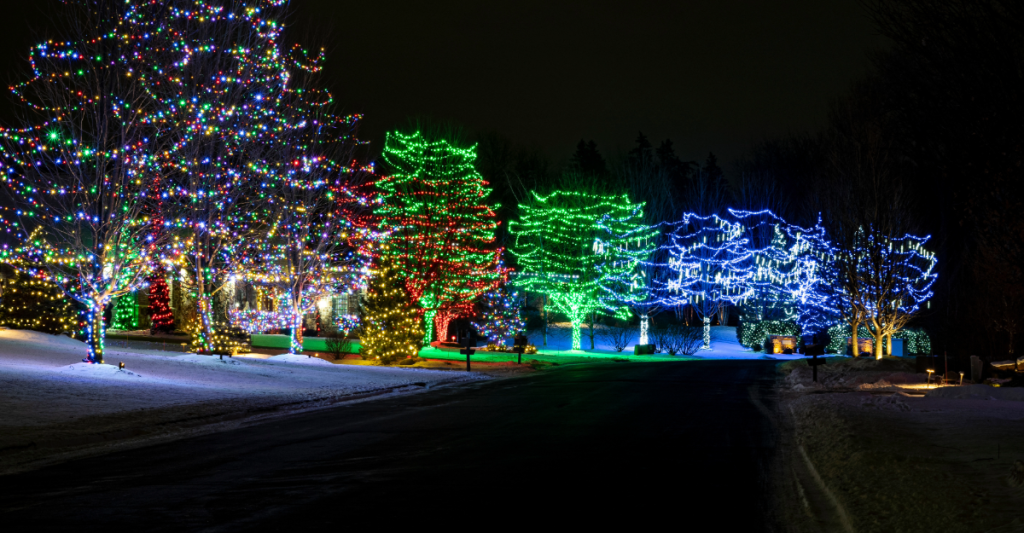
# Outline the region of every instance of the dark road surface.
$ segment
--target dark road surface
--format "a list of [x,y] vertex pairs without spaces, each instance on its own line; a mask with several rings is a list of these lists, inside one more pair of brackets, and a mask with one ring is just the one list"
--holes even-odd
[[327,525],[332,532],[356,527],[390,530],[399,527],[489,530],[521,525],[539,529],[628,526],[630,531],[657,529],[748,532],[772,530],[770,471],[777,436],[763,406],[772,407],[773,363],[766,361],[703,361],[672,363],[620,363],[562,368],[536,375],[332,408],[231,431],[66,463],[0,479],[0,528],[4,531],[42,530],[173,531],[304,531]]

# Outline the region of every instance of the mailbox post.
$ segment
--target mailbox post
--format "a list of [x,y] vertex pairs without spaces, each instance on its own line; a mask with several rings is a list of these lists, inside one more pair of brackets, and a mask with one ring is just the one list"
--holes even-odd
[[816,382],[818,381],[817,376],[818,370],[818,366],[826,364],[825,358],[818,359],[818,354],[814,353],[810,359],[807,359],[807,363],[812,367],[813,381]]
[[517,364],[521,364],[522,355],[525,351],[528,340],[524,335],[519,335],[517,334],[514,338],[513,352],[517,353]]
[[471,372],[471,360],[470,362],[471,355],[475,353],[474,347],[475,343],[470,335],[467,334],[464,338],[464,349],[461,350],[460,353],[466,356],[466,366],[467,372]]

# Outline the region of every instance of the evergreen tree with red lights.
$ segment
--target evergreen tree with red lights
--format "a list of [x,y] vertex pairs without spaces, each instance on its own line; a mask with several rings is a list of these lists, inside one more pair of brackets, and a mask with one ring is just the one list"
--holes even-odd
[[173,313],[169,305],[169,292],[165,277],[165,270],[160,266],[154,274],[149,280],[149,306],[151,321],[151,332],[168,332],[172,330],[174,325]]
[[391,257],[405,281],[406,288],[412,298],[424,311],[425,344],[432,340],[434,328],[443,336],[451,320],[468,311],[473,300],[505,281],[508,272],[500,264],[502,248],[495,246],[496,207],[485,203],[491,189],[475,168],[476,147],[459,148],[445,138],[429,139],[420,132],[409,134],[394,132],[387,135],[383,156],[388,174],[377,181],[376,185],[382,201],[377,211],[380,227],[388,229],[387,246],[382,253]]

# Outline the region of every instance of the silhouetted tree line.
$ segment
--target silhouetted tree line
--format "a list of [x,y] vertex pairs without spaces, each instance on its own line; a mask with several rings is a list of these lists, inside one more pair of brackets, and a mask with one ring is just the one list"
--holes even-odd
[[913,231],[932,235],[939,259],[940,275],[935,297],[922,320],[935,337],[936,352],[963,356],[974,354],[1003,358],[1014,353],[1024,305],[1024,221],[1020,217],[1024,187],[1024,3],[1005,0],[868,0],[863,3],[879,31],[892,42],[887,49],[872,55],[873,73],[831,106],[826,127],[817,132],[769,139],[757,145],[740,165],[742,179],[775,184],[787,202],[778,208],[787,219],[810,225],[821,211],[830,229],[869,224],[887,224],[895,231]]

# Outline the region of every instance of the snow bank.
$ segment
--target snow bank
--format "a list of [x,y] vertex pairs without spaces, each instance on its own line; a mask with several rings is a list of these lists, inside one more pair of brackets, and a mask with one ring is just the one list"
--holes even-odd
[[77,376],[92,378],[135,379],[141,379],[142,375],[126,369],[119,369],[116,365],[102,364],[77,363],[55,370],[59,374],[73,374]]
[[930,390],[926,393],[926,397],[933,398],[987,400],[1020,401],[1024,401],[1024,388],[1018,387],[1006,388],[1008,387],[993,387],[988,385],[978,384],[942,387]]
[[22,342],[31,343],[35,348],[50,347],[68,348],[75,349],[86,350],[86,346],[84,342],[58,334],[56,335],[27,330],[0,329],[0,339],[7,341]]
[[333,363],[317,357],[311,357],[299,354],[283,354],[270,357],[265,361],[277,363],[286,363],[303,364],[323,366],[324,365],[331,366],[335,366]]

